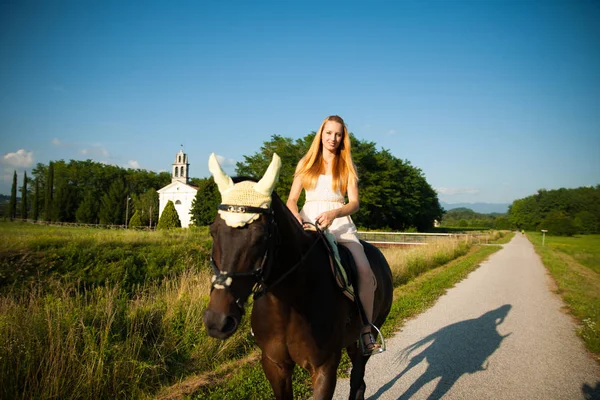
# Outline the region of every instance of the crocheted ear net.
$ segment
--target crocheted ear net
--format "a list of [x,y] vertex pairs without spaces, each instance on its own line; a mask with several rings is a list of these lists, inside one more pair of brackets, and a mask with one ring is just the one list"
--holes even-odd
[[[231,188],[222,193],[222,204],[268,208],[272,201],[271,196],[260,193],[254,190],[256,183],[249,181],[244,181],[236,184]],[[259,214],[255,213],[237,213],[220,210],[218,212],[225,221],[228,226],[233,227],[241,227],[258,219]]]

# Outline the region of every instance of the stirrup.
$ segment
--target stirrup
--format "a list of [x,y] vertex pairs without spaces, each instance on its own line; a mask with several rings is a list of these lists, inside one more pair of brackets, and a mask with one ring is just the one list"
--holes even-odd
[[[363,356],[368,356],[381,353],[386,351],[386,347],[385,340],[379,329],[373,324],[369,322],[369,326],[377,332],[376,338],[374,337],[371,331],[367,332],[361,332],[359,340],[361,347]],[[374,346],[369,349],[367,343],[366,345],[363,339],[365,335],[369,335],[370,343]],[[380,347],[376,347],[379,341],[381,342]]]

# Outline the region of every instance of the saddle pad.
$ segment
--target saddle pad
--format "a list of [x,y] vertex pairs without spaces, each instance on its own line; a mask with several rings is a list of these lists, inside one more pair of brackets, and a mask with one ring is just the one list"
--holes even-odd
[[[335,241],[334,235],[327,233],[325,237],[331,250],[330,257],[330,263],[335,280],[338,286],[342,291],[344,295],[354,302],[355,298],[355,293],[352,278],[356,276],[356,266],[353,258],[349,250],[342,245],[340,248]],[[340,249],[342,255],[340,257]]]

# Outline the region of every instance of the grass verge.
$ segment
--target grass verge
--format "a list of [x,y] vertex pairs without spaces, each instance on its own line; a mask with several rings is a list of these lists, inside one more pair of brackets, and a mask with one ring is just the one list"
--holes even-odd
[[587,348],[593,353],[596,360],[600,363],[600,239],[600,235],[591,235],[571,237],[564,237],[546,236],[544,246],[542,246],[542,235],[538,233],[527,233],[527,237],[533,244],[543,263],[554,279],[558,287],[557,292],[564,300],[570,312],[579,322],[578,334],[583,340]]

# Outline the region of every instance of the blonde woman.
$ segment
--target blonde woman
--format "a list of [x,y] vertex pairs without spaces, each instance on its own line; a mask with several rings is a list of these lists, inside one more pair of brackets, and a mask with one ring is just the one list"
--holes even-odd
[[[288,207],[301,224],[308,222],[315,224],[335,235],[337,242],[345,245],[351,252],[357,265],[359,282],[359,296],[368,319],[372,322],[374,290],[372,270],[357,235],[357,231],[350,215],[359,210],[358,179],[357,172],[352,160],[350,141],[346,125],[341,117],[334,115],[325,118],[307,153],[298,163],[287,203]],[[372,335],[370,325],[364,325],[360,338],[365,355],[380,352],[381,348]],[[297,203],[303,188],[306,192],[306,203],[299,213]],[[348,197],[348,203],[343,202],[345,193]]]

